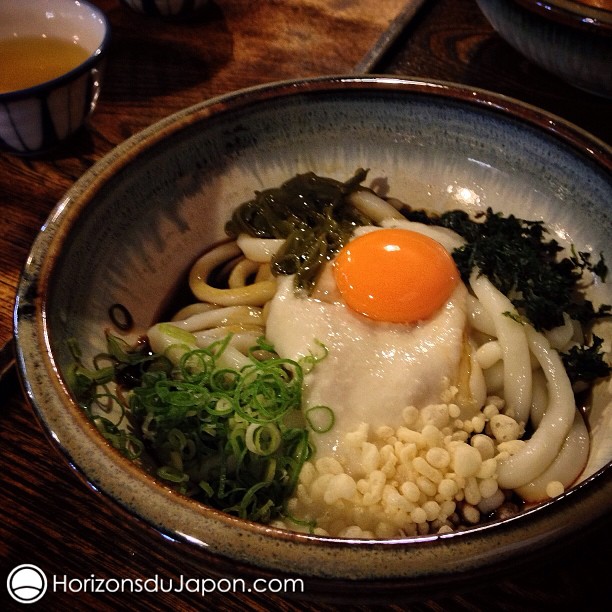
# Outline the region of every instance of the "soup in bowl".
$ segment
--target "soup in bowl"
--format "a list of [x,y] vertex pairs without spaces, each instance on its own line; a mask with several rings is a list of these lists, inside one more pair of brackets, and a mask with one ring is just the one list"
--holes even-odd
[[581,130],[517,101],[447,83],[376,77],[331,77],[262,86],[208,101],[172,116],[122,144],[72,186],[37,239],[21,282],[16,307],[18,361],[27,392],[54,440],[94,485],[159,529],[198,548],[266,570],[285,571],[324,579],[438,581],[501,564],[540,548],[610,513],[609,285],[605,281],[610,225],[610,148]]

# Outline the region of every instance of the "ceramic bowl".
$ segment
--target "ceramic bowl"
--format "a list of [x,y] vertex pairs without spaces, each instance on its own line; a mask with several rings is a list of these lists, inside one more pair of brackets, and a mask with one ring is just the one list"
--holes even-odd
[[121,0],[122,4],[138,13],[153,16],[168,18],[186,18],[194,15],[201,11],[209,2],[209,0]]
[[609,58],[612,45],[612,3],[605,0],[476,0],[482,11],[493,27],[509,44],[531,61],[576,87],[606,97],[612,97],[612,63]]
[[352,176],[357,167],[370,168],[369,180],[389,187],[389,195],[409,200],[413,206],[439,210],[467,206],[480,211],[488,207],[527,218],[546,219],[556,236],[611,259],[612,152],[608,146],[560,119],[500,95],[452,84],[398,78],[346,76],[311,79],[260,86],[207,101],[173,115],[129,139],[97,163],[63,196],[35,241],[19,286],[15,312],[18,365],[26,391],[52,440],[94,486],[162,532],[184,543],[186,551],[204,550],[258,571],[288,572],[323,580],[343,580],[366,589],[369,580],[438,584],[525,557],[612,512],[612,486],[610,398],[605,384],[599,390],[590,418],[594,434],[590,462],[580,482],[558,497],[537,505],[510,520],[494,521],[448,534],[398,538],[386,541],[331,538],[295,533],[230,517],[171,491],[110,447],[76,404],[66,382],[66,370],[72,359],[66,340],[77,339],[86,362],[105,348],[103,330],[110,325],[109,308],[119,302],[129,310],[138,330],[155,322],[193,261],[210,245],[221,239],[231,210],[260,190],[307,171],[338,178]]
[[[50,65],[52,72],[37,72],[27,81],[12,87],[13,81],[2,82],[0,92],[0,149],[23,155],[45,152],[70,136],[84,124],[95,108],[100,94],[105,58],[110,40],[110,26],[102,10],[86,1],[74,0],[0,0],[0,47],[3,53],[9,53],[8,45],[22,44],[23,48],[17,51],[18,55],[30,54],[34,57],[53,57],[59,51],[40,46],[42,41],[47,45],[59,40],[58,44],[76,46],[79,51],[57,67]],[[2,56],[3,71],[11,65],[16,66],[15,60]],[[25,74],[28,67],[19,67]],[[39,67],[43,62],[37,59],[36,63]]]

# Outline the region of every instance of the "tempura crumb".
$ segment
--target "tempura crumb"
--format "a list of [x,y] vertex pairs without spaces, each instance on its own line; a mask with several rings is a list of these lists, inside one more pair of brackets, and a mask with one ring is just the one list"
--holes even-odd
[[[316,521],[315,533],[337,537],[360,538],[391,538],[418,534],[445,533],[480,522],[482,516],[498,510],[505,502],[505,496],[497,484],[497,462],[508,457],[525,443],[519,439],[523,432],[523,426],[503,412],[505,403],[498,397],[489,397],[482,412],[463,420],[459,418],[460,410],[452,401],[457,394],[450,388],[443,397],[448,398],[450,403],[433,404],[418,411],[413,405],[403,410],[404,424],[395,429],[386,425],[373,430],[364,422],[344,437],[341,453],[334,456],[319,456],[305,463],[295,492],[288,504],[291,516],[305,522]],[[287,519],[276,523],[293,530],[307,529]],[[560,483],[549,483],[550,495],[558,494]]]
[[553,498],[563,494],[565,489],[562,483],[558,481],[552,481],[547,484],[546,489],[546,494],[551,498]]

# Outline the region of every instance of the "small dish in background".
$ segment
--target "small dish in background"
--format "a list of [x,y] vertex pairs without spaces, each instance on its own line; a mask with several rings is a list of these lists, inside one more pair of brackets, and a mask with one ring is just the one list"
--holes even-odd
[[611,60],[612,38],[612,1],[606,0],[477,0],[478,5],[495,30],[514,48],[534,63],[576,87],[606,97],[612,97],[612,64]]
[[100,93],[105,56],[110,40],[110,27],[102,10],[84,0],[0,0],[0,62],[2,69],[0,76],[0,150],[24,155],[41,153],[50,149],[68,137],[81,127],[94,110]]

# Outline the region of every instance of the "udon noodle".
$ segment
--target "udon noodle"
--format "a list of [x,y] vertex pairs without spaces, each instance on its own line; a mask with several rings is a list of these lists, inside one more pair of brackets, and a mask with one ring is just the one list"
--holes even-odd
[[[333,449],[315,453],[304,466],[296,489],[287,506],[287,516],[273,525],[296,530],[315,529],[315,533],[343,537],[393,537],[417,533],[444,532],[466,524],[474,524],[505,505],[512,494],[530,504],[558,495],[578,479],[589,454],[589,435],[582,414],[576,409],[574,391],[559,353],[583,341],[581,325],[565,317],[564,324],[550,331],[537,331],[533,325],[517,315],[511,300],[475,269],[467,284],[467,334],[470,356],[456,380],[451,380],[437,402],[419,406],[404,406],[401,419],[372,428],[366,421],[349,430],[336,433],[342,442]],[[248,351],[260,337],[266,336],[269,309],[280,282],[270,269],[273,257],[284,244],[284,239],[252,237],[242,233],[234,240],[216,246],[195,261],[188,282],[196,301],[175,313],[170,324],[194,335],[197,346],[203,347],[232,334],[223,361],[237,368],[249,362]],[[385,200],[368,190],[358,190],[349,197],[351,204],[379,227],[392,227],[400,220],[409,225],[393,201]],[[465,242],[461,236],[444,228],[425,226],[418,228],[451,251]],[[152,349],[164,353],[172,343],[156,325],[147,332]],[[215,279],[221,276],[227,280],[223,287]],[[317,433],[312,431],[313,445],[317,447]],[[325,368],[324,358],[316,368]]]

